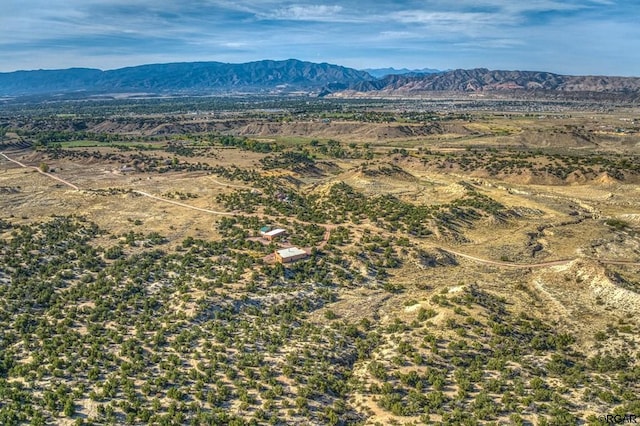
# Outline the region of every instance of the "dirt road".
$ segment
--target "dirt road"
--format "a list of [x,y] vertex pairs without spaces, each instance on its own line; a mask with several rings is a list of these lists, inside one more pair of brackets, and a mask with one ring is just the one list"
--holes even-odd
[[239,214],[231,212],[226,212],[206,209],[193,206],[183,203],[171,200],[150,194],[146,192],[138,190],[133,190],[133,192],[143,196],[151,198],[162,202],[175,205],[193,210],[199,211],[203,212],[217,215],[230,216],[238,216]]
[[484,259],[458,252],[448,248],[434,246],[434,248],[440,249],[451,254],[481,263],[489,265],[513,268],[522,268],[526,269],[533,268],[538,268],[556,266],[564,265],[576,260],[576,258],[570,259],[562,259],[553,261],[530,264],[519,264],[507,262]]
[[45,172],[38,167],[32,166],[28,166],[16,160],[12,159],[3,153],[0,154],[9,161],[14,163],[24,168],[31,168],[35,170],[39,173],[46,176],[58,181],[65,185],[70,187],[75,190],[79,190],[79,187],[63,179],[46,172]]

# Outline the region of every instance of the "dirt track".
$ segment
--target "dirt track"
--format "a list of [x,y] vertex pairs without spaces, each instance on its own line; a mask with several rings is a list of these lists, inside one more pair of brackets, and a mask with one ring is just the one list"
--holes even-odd
[[[529,264],[521,264],[484,259],[458,252],[451,249],[438,246],[434,246],[434,248],[442,250],[454,255],[461,257],[480,263],[496,266],[521,269],[543,268],[546,267],[559,266],[568,264],[579,259],[577,258],[559,259],[559,260],[544,262]],[[628,266],[640,266],[640,262],[610,260],[604,259],[592,258],[590,259],[605,264]]]
[[56,180],[70,187],[75,190],[79,190],[80,188],[73,184],[63,179],[43,171],[39,168],[34,166],[28,166],[16,160],[12,159],[5,154],[0,152],[0,154],[9,161],[14,163],[24,168],[31,168],[35,170],[39,173],[46,176]]
[[203,212],[217,215],[232,216],[238,216],[237,213],[218,211],[201,208],[175,201],[153,195],[146,192],[137,190],[133,190],[134,193],[157,200],[163,202]]
[[574,258],[572,259],[563,259],[554,261],[544,262],[532,264],[517,264],[508,262],[496,261],[489,260],[476,257],[466,254],[455,251],[447,248],[441,247],[436,247],[451,254],[481,263],[497,266],[513,268],[537,268],[544,267],[557,266],[567,264],[577,259]]

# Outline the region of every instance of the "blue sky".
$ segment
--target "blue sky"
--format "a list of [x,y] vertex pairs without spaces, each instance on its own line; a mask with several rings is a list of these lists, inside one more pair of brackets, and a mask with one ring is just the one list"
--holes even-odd
[[141,64],[187,61],[245,62],[263,59],[298,59],[339,64],[356,68],[394,67],[423,68],[474,68],[540,70],[569,74],[640,75],[640,0],[434,0],[370,1],[338,0],[334,1],[206,0],[2,0],[0,19],[0,71],[78,67],[109,69]]

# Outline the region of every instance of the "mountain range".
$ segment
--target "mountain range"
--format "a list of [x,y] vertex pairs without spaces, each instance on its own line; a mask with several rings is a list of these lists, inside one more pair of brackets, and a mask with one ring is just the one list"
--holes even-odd
[[322,94],[326,95],[336,92],[375,92],[380,95],[407,95],[434,92],[487,93],[514,92],[567,94],[568,93],[598,93],[624,95],[640,95],[640,78],[636,77],[588,76],[573,76],[561,75],[547,72],[527,71],[510,71],[490,70],[482,68],[468,70],[455,70],[434,74],[416,76],[406,75],[390,75],[381,79],[344,84],[336,83],[328,85]]
[[[569,94],[574,93],[591,93],[610,94],[637,98],[640,93],[640,78],[634,77],[590,76],[570,76],[534,71],[498,71],[482,68],[467,70],[454,70],[429,73],[425,70],[400,70],[388,69],[364,71],[325,63],[314,63],[291,59],[282,61],[267,60],[238,64],[210,62],[175,63],[146,65],[103,71],[98,69],[78,68],[59,70],[41,70],[0,73],[0,96],[52,95],[73,93],[79,96],[104,93],[193,94],[262,93],[288,93],[300,91],[323,96],[339,94],[368,93],[379,95],[411,95],[435,92],[494,93],[508,92]],[[379,78],[374,77],[389,70],[401,72]]]
[[332,64],[307,62],[291,59],[282,61],[267,60],[237,64],[232,64],[217,62],[200,62],[157,64],[144,65],[105,71],[97,69],[75,68],[60,70],[19,71],[8,73],[0,73],[0,95],[10,96],[78,92],[111,93],[120,92],[171,93],[199,93],[208,94],[233,91],[254,92],[281,90],[311,90],[323,87],[329,84],[347,84],[371,80],[375,78],[365,72]]

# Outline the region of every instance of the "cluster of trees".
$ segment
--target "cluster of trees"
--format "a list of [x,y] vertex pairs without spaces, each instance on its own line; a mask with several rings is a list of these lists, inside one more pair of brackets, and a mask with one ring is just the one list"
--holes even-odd
[[194,193],[177,191],[169,191],[171,192],[166,192],[162,195],[167,198],[171,198],[181,200],[185,200],[199,197],[199,195]]
[[278,144],[271,142],[262,142],[244,137],[238,137],[230,135],[209,134],[207,137],[208,141],[213,144],[218,144],[227,147],[235,147],[244,150],[262,153],[269,153],[274,151],[278,151],[282,148]]
[[110,143],[120,141],[123,139],[120,135],[109,133],[94,133],[77,129],[79,130],[65,131],[61,130],[41,131],[35,131],[17,130],[18,135],[26,138],[30,138],[35,141],[37,146],[48,146],[55,143],[84,140],[89,140],[104,143]]
[[464,171],[486,170],[492,176],[503,174],[519,175],[526,170],[530,171],[535,175],[549,174],[560,179],[566,179],[571,173],[580,172],[588,178],[594,178],[599,174],[605,172],[617,179],[623,180],[630,175],[636,176],[640,174],[640,156],[633,156],[612,154],[604,155],[579,155],[545,154],[540,151],[504,151],[499,153],[494,150],[483,150],[469,149],[469,151],[459,154],[429,153],[421,158],[423,165],[443,169],[458,167]]
[[431,235],[433,226],[441,226],[455,232],[458,228],[489,214],[500,214],[507,211],[504,206],[487,196],[470,188],[463,197],[448,204],[430,206],[416,205],[404,201],[392,195],[366,196],[343,182],[333,185],[326,196],[315,194],[307,194],[273,183],[265,184],[262,193],[247,191],[237,191],[233,193],[219,195],[216,200],[229,209],[252,213],[262,206],[267,214],[295,217],[302,221],[321,223],[342,223],[349,222],[358,224],[365,220],[385,230],[402,232],[419,237]]
[[286,151],[278,154],[277,156],[273,156],[269,155],[259,160],[264,170],[269,170],[278,168],[291,169],[314,165],[316,161],[307,153]]
[[334,139],[327,140],[326,143],[322,143],[316,139],[310,140],[310,149],[316,152],[320,155],[327,157],[341,159],[365,159],[369,160],[374,158],[374,153],[370,150],[370,146],[368,143],[360,145],[351,142],[348,146],[344,146],[341,142]]

